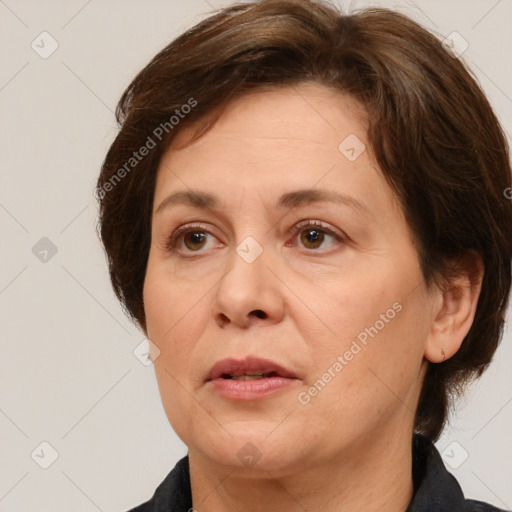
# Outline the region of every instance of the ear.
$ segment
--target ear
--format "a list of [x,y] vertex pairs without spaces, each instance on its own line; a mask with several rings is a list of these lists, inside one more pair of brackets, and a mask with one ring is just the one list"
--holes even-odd
[[455,270],[450,278],[446,279],[442,289],[437,288],[433,294],[433,319],[429,331],[424,353],[424,357],[429,361],[435,363],[440,363],[452,357],[459,349],[473,322],[481,289],[484,272],[484,268],[481,258],[476,254],[457,261],[454,266]]

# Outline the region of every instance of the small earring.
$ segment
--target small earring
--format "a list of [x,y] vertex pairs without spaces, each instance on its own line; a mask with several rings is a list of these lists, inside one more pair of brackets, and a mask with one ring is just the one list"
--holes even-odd
[[441,351],[442,360],[444,360],[446,356],[445,354],[444,347],[443,348],[442,346]]

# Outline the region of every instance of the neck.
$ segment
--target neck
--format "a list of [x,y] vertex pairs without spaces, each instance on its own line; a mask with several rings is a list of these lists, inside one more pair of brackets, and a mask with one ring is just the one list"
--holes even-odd
[[261,511],[276,510],[321,512],[333,512],[342,510],[346,512],[367,511],[391,512],[406,511],[413,494],[411,439],[405,436],[401,439],[365,440],[358,445],[353,444],[328,462],[323,461],[297,469],[297,464],[290,464],[290,468],[276,473],[271,470],[250,468],[219,465],[194,450],[189,450],[189,458],[193,507],[202,512]]

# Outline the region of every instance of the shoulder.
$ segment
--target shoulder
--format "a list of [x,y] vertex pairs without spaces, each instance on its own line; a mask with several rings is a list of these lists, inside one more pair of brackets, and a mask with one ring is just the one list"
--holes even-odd
[[420,435],[416,434],[413,440],[413,479],[415,492],[407,512],[500,512],[500,509],[490,504],[465,498],[461,488],[454,476],[447,470],[437,449],[431,441]]
[[167,512],[171,510],[174,512],[189,512],[192,508],[192,501],[190,483],[189,466],[188,455],[178,461],[178,462],[157,488],[150,500],[131,509],[126,512]]

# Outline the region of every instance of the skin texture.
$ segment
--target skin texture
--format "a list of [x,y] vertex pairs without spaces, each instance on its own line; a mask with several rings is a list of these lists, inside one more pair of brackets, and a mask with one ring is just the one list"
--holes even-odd
[[[472,323],[480,286],[463,275],[444,289],[426,289],[413,240],[398,202],[372,158],[364,113],[355,101],[318,84],[306,83],[247,95],[230,104],[213,128],[192,145],[185,146],[189,132],[182,130],[160,162],[155,192],[151,245],[144,288],[144,301],[149,339],[161,350],[154,363],[163,405],[171,425],[188,448],[194,508],[201,512],[286,510],[405,511],[412,496],[411,448],[414,414],[428,360],[438,363],[455,353]],[[285,389],[261,399],[243,402],[219,396],[204,380],[212,364],[226,357],[242,358],[248,354],[268,358],[294,370],[299,379]],[[359,201],[367,211],[363,213],[349,205],[324,202],[281,208],[275,205],[282,194],[305,189],[336,191]],[[173,192],[193,190],[210,193],[217,197],[222,205],[217,209],[177,204],[156,211],[164,199]],[[307,404],[299,401],[340,357],[344,365]],[[337,147],[351,133],[367,146],[358,158],[351,162]],[[166,240],[179,226],[201,223],[195,231],[207,235],[200,243],[189,235],[179,236],[173,248],[166,248]],[[264,251],[249,264],[235,250],[250,235]],[[319,230],[317,242],[308,241],[309,226],[294,230],[300,221],[319,221],[340,238]],[[373,326],[379,332],[371,338],[349,359],[345,355],[360,333]],[[243,448],[261,456],[255,465],[246,465],[238,455]]]

